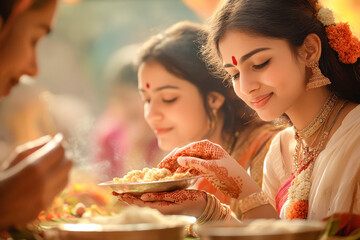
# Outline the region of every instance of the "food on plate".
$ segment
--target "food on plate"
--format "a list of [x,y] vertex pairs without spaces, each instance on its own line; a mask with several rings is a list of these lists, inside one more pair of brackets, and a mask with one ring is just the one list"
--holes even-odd
[[154,168],[148,169],[150,168],[145,168],[141,170],[133,170],[128,173],[122,178],[114,178],[113,181],[115,183],[129,183],[148,182],[170,180],[185,178],[192,177],[194,176],[190,172],[176,173],[173,174],[169,169],[165,168]]

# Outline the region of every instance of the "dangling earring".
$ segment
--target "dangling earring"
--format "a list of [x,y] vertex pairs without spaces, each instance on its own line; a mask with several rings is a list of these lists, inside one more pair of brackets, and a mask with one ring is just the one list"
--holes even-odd
[[312,75],[309,80],[309,81],[306,86],[306,90],[317,88],[331,84],[330,80],[321,73],[318,62],[311,62],[310,65],[310,67],[312,71]]

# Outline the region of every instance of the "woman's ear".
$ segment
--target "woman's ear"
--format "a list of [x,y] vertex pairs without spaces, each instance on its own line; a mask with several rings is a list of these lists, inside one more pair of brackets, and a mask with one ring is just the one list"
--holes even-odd
[[207,96],[207,100],[208,104],[211,109],[220,109],[224,103],[225,101],[225,96],[219,93],[220,92],[210,91]]
[[321,41],[317,34],[311,33],[305,39],[301,47],[301,50],[300,50],[302,57],[303,55],[304,60],[306,63],[317,62],[319,61],[321,54]]

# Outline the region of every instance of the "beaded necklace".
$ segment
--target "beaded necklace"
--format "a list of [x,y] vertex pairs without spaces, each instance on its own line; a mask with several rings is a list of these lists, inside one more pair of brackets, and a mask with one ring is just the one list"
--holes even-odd
[[288,194],[288,198],[289,202],[287,206],[286,213],[286,219],[306,219],[308,212],[308,201],[310,192],[311,184],[310,178],[314,167],[315,161],[322,150],[330,132],[335,122],[341,111],[344,107],[348,101],[344,101],[335,116],[328,128],[324,130],[326,123],[329,119],[329,117],[333,111],[336,105],[337,99],[335,103],[331,108],[327,119],[323,122],[322,129],[322,133],[320,137],[319,142],[316,147],[312,148],[304,144],[302,137],[295,130],[295,137],[296,145],[294,155],[294,166],[293,179],[290,186]]

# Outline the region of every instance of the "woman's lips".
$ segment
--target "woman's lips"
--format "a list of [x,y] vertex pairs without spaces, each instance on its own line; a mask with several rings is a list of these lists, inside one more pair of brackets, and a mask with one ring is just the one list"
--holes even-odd
[[161,135],[166,133],[170,131],[171,130],[173,129],[171,128],[155,128],[154,131],[156,135]]
[[273,93],[269,93],[271,94],[264,95],[250,101],[251,104],[256,108],[260,108],[267,104],[267,103],[270,99],[272,97]]

